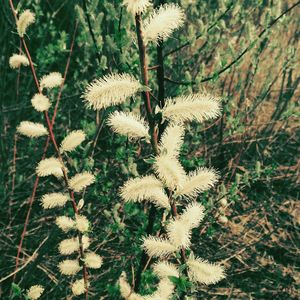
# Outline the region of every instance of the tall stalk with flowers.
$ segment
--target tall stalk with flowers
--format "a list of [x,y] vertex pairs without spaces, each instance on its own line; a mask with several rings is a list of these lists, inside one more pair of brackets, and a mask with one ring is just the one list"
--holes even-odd
[[[192,121],[202,122],[219,116],[221,107],[219,98],[208,94],[200,94],[182,95],[175,98],[164,99],[163,78],[162,43],[178,28],[183,25],[185,17],[184,11],[177,4],[164,4],[151,11],[152,2],[148,0],[124,0],[123,3],[134,19],[140,63],[140,81],[130,74],[111,74],[93,82],[87,87],[83,97],[88,106],[96,110],[123,103],[138,92],[141,92],[147,117],[131,112],[116,111],[109,116],[107,124],[118,134],[126,136],[131,140],[139,139],[151,143],[153,160],[152,173],[128,180],[120,189],[120,197],[126,202],[150,202],[152,206],[149,213],[148,235],[143,238],[142,248],[144,250],[137,273],[134,288],[128,284],[125,272],[121,276],[119,281],[121,296],[126,299],[170,299],[175,292],[182,300],[186,294],[186,287],[190,287],[192,283],[213,284],[226,277],[222,266],[208,262],[203,258],[196,257],[192,251],[191,236],[192,230],[198,227],[204,216],[204,207],[196,201],[197,195],[213,186],[218,181],[218,174],[213,168],[200,168],[187,175],[179,160],[181,146],[183,142],[186,124]],[[149,82],[147,48],[153,43],[157,45],[159,62],[158,69],[159,105],[155,106],[151,99]],[[152,270],[160,280],[156,291],[151,295],[142,296],[138,294],[140,287],[142,271],[146,269],[150,258],[157,258]],[[154,233],[152,228],[155,216],[155,208],[164,210],[165,220],[161,222],[162,228],[159,233]]]
[[[81,130],[75,130],[70,132],[62,141],[60,146],[56,139],[52,124],[49,117],[49,111],[51,107],[51,100],[48,91],[61,86],[63,79],[59,72],[53,72],[43,76],[39,81],[35,70],[35,66],[26,43],[25,36],[28,30],[29,26],[35,22],[35,14],[29,10],[24,11],[18,15],[11,0],[10,5],[15,18],[17,31],[21,41],[25,54],[13,54],[9,61],[11,68],[16,69],[22,66],[30,66],[36,87],[37,93],[32,97],[31,102],[33,108],[38,112],[44,115],[45,124],[28,121],[22,121],[18,127],[17,132],[22,135],[32,138],[36,138],[49,135],[54,149],[54,155],[44,159],[39,162],[36,168],[36,172],[39,177],[53,176],[61,179],[64,184],[60,191],[44,194],[41,199],[41,204],[44,209],[50,209],[62,207],[70,203],[74,212],[69,216],[64,215],[57,217],[55,223],[64,233],[71,233],[72,236],[60,242],[58,249],[60,254],[64,256],[73,256],[60,262],[58,268],[61,274],[68,276],[74,276],[81,270],[83,275],[71,284],[72,293],[77,296],[84,294],[86,300],[89,297],[88,292],[89,285],[88,276],[88,268],[97,269],[101,267],[102,263],[102,259],[98,254],[88,251],[90,240],[88,236],[90,229],[90,224],[86,216],[82,213],[84,204],[83,199],[76,200],[78,193],[95,182],[95,175],[88,172],[84,172],[77,174],[70,178],[68,174],[69,171],[66,164],[65,154],[76,149],[86,138],[85,133]],[[34,285],[28,290],[27,295],[30,299],[39,299],[44,291],[44,287],[38,285]]]

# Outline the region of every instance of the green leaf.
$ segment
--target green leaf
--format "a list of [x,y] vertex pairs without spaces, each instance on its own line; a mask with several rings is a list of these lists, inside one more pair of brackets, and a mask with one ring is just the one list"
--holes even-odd
[[14,296],[21,296],[22,292],[22,290],[17,284],[13,283],[12,284],[12,291],[14,294]]

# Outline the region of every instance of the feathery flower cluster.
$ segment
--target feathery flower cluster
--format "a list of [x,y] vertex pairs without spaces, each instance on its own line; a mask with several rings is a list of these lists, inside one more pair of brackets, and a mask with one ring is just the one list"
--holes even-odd
[[58,267],[61,273],[61,274],[66,275],[74,275],[80,271],[81,269],[81,268],[79,264],[78,260],[72,260],[68,259],[59,263]]
[[215,170],[201,167],[196,170],[197,171],[192,172],[187,176],[185,178],[181,186],[177,191],[177,195],[180,195],[185,196],[188,198],[193,198],[197,196],[197,194],[207,190],[210,188],[217,182],[218,178],[218,174]]
[[[59,252],[63,255],[69,255],[79,250],[79,241],[78,237],[74,237],[76,238],[72,238],[66,239],[60,242],[59,247]],[[90,241],[88,237],[84,235],[83,237],[82,235],[82,240],[83,248],[84,250],[88,248],[90,244]]]
[[221,280],[226,277],[225,275],[225,271],[223,267],[219,265],[213,264],[199,258],[194,258],[192,257],[188,259],[186,263],[188,267],[189,274],[191,277],[193,281],[208,285],[217,283]]
[[86,253],[85,258],[85,262],[88,268],[97,269],[101,267],[103,262],[103,259],[98,254],[89,252],[91,253]]
[[59,86],[63,83],[63,79],[62,75],[58,72],[53,72],[46,75],[44,75],[40,80],[40,85],[42,89],[46,88],[51,89]]
[[150,257],[154,256],[155,257],[164,257],[174,253],[177,249],[174,245],[171,244],[169,240],[153,236],[149,236],[149,237],[143,239],[143,247],[147,253]]
[[178,97],[173,99],[168,99],[165,106],[162,110],[163,118],[164,118],[170,121],[179,122],[193,121],[194,120],[200,122],[213,118],[219,117],[221,110],[220,105],[220,101],[218,98],[208,95],[193,94],[191,95]]
[[71,288],[74,295],[77,296],[78,296],[85,293],[86,289],[85,286],[84,279],[80,279],[78,280],[77,280],[73,283]]
[[165,155],[169,157],[172,157],[177,158],[179,155],[181,146],[182,146],[184,138],[184,128],[182,125],[178,124],[170,124],[165,130],[161,138],[159,145],[159,150],[161,154],[161,155]]
[[29,10],[24,10],[26,11],[22,12],[17,21],[17,31],[20,37],[23,37],[25,34],[28,27],[35,22],[35,14],[33,13]]
[[[46,194],[42,197],[41,202],[42,205],[44,209],[49,209],[57,207],[63,207],[69,199],[69,197],[67,194],[59,193],[49,193],[51,194]],[[60,223],[67,220],[60,220],[59,224]],[[60,225],[59,227],[61,228]]]
[[174,4],[165,4],[155,11],[145,22],[144,28],[143,30],[144,34],[145,42],[153,41],[156,42],[160,40],[168,38],[172,33],[173,31],[182,26],[184,21],[185,15],[182,9],[178,5]]
[[36,94],[35,94],[31,100],[32,105],[36,111],[40,112],[48,111],[51,105],[50,101],[45,95],[38,93]]
[[30,288],[27,292],[27,297],[32,300],[34,300],[39,299],[44,291],[44,288],[40,285],[35,285],[31,287]]
[[144,300],[144,297],[141,296],[133,292],[130,286],[127,281],[126,275],[123,271],[119,279],[120,292],[122,297],[127,300]]
[[169,208],[169,201],[167,196],[164,191],[162,183],[156,178],[152,175],[139,178],[131,179],[126,182],[120,190],[120,194],[123,200],[127,202],[133,201],[134,202],[140,202],[144,200],[147,200],[162,208]]
[[57,217],[55,222],[58,227],[65,232],[67,232],[75,228],[76,227],[76,223],[75,222],[72,218],[65,216],[61,216]]
[[166,278],[170,276],[179,277],[179,271],[175,265],[171,263],[165,261],[161,261],[156,263],[153,265],[153,271],[160,279]]
[[185,176],[185,172],[179,161],[167,155],[161,155],[157,157],[156,158],[154,166],[155,171],[158,176],[170,190],[174,190],[182,185],[182,182]]
[[17,132],[28,137],[40,137],[46,135],[48,135],[48,132],[46,128],[41,124],[28,121],[22,121],[18,127],[17,128]]
[[131,139],[136,139],[143,138],[150,139],[149,132],[148,134],[149,129],[145,122],[141,117],[141,116],[131,113],[127,113],[116,111],[109,116],[107,123],[115,132],[121,135],[124,135]]
[[151,4],[150,0],[123,0],[123,6],[124,4],[127,8],[127,11],[131,13],[134,17],[137,13],[138,14],[145,12],[146,10]]
[[27,66],[29,65],[29,61],[27,57],[25,55],[19,54],[14,54],[9,58],[9,62],[10,68],[15,69],[16,69],[22,66]]
[[128,74],[111,74],[99,79],[94,81],[88,85],[83,96],[83,97],[87,104],[87,106],[97,110],[125,102],[126,99],[132,96],[139,91],[142,86],[134,77]]
[[38,176],[43,177],[53,175],[57,177],[62,177],[63,175],[62,167],[63,169],[63,167],[61,163],[57,158],[53,157],[45,159],[44,159],[37,165],[36,172]]
[[79,231],[83,233],[87,232],[89,229],[90,225],[88,220],[86,216],[80,215],[76,215],[75,220],[76,218],[76,226],[78,230]]
[[62,142],[61,145],[60,151],[63,152],[68,152],[72,151],[84,141],[86,137],[85,133],[81,130],[74,130],[67,135]]
[[92,174],[88,172],[85,172],[77,174],[69,180],[69,187],[76,192],[80,192],[82,190],[86,187],[94,183],[95,181],[95,176]]

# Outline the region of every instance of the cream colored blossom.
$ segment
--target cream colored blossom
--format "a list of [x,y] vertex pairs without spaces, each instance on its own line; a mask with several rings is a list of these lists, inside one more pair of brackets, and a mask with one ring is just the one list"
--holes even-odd
[[141,116],[131,113],[120,112],[116,111],[109,116],[107,123],[116,133],[126,136],[131,139],[136,139],[143,138],[150,139],[149,132],[148,134],[149,129],[147,124],[145,123],[144,119],[141,118]]
[[84,131],[80,130],[75,130],[71,132],[62,140],[60,151],[63,152],[68,152],[72,151],[84,141],[86,137]]
[[136,202],[140,202],[144,200],[150,201],[156,205],[163,208],[170,208],[168,197],[164,191],[162,184],[155,176],[152,175],[139,178],[131,179],[126,182],[120,190],[120,194],[124,201],[129,202],[131,201]]
[[28,59],[25,55],[19,54],[14,54],[9,58],[9,62],[10,68],[15,69],[16,69],[22,66],[27,66],[29,65],[29,61]]
[[41,160],[36,169],[36,172],[38,176],[43,177],[51,175],[53,175],[57,177],[62,177],[63,175],[62,167],[63,169],[63,167],[59,160],[57,158],[51,157],[52,158],[48,158]]
[[215,170],[206,168],[199,167],[196,171],[192,172],[187,176],[184,179],[180,187],[175,194],[185,196],[189,198],[194,198],[200,193],[209,189],[210,188],[217,182],[218,178],[218,174]]
[[178,249],[173,245],[166,239],[161,238],[153,236],[147,236],[149,237],[143,239],[143,247],[149,256],[160,257],[164,257],[169,255],[173,253]]
[[81,269],[81,268],[77,259],[76,260],[72,260],[68,259],[59,263],[58,267],[60,271],[63,275],[74,275],[80,271]]
[[167,226],[167,232],[170,243],[176,247],[177,249],[182,248],[187,248],[189,247],[191,243],[190,238],[191,240],[191,229],[188,223],[185,222],[179,219],[175,219],[177,220],[172,220]]
[[[59,247],[59,252],[63,255],[69,255],[79,250],[79,241],[78,237],[74,237],[76,238],[72,238],[66,239],[60,242]],[[83,248],[86,249],[89,247],[90,243],[89,239],[87,236],[83,236],[82,239]]]
[[173,31],[182,26],[185,18],[185,15],[182,9],[178,5],[171,3],[173,4],[166,4],[162,6],[153,13],[145,22],[144,28],[143,30],[145,42],[153,41],[156,42],[159,40],[168,38],[172,33]]
[[32,105],[36,111],[40,112],[48,111],[51,105],[50,101],[45,95],[38,93],[36,94],[35,94],[31,100]]
[[85,261],[86,265],[88,268],[97,269],[101,267],[103,262],[103,259],[98,254],[90,252],[85,254]]
[[104,77],[94,81],[88,85],[83,96],[83,97],[87,104],[87,106],[93,108],[94,110],[98,110],[114,105],[123,103],[128,98],[134,95],[142,86],[135,78],[128,74],[112,74],[104,76]]
[[176,266],[166,261],[159,261],[153,265],[153,271],[158,277],[163,278],[167,278],[170,276],[179,277],[179,272]]
[[46,194],[42,197],[41,202],[42,205],[44,209],[48,209],[56,207],[60,207],[64,206],[69,199],[69,197],[67,194],[59,193],[49,193],[51,194]]
[[127,11],[131,13],[134,17],[137,14],[144,13],[149,6],[151,5],[151,1],[149,0],[123,0],[123,5],[125,5],[127,9]]
[[219,116],[221,111],[220,103],[219,99],[210,95],[193,94],[188,96],[182,96],[172,99],[167,99],[165,107],[162,110],[163,118],[176,122],[196,121],[201,122],[208,119],[215,118]]
[[161,138],[161,140],[159,144],[159,149],[161,154],[164,155],[177,158],[180,152],[180,149],[183,143],[184,133],[184,128],[182,125],[176,124],[170,124],[165,130]]
[[139,294],[134,293],[131,288],[127,281],[126,275],[123,271],[119,279],[120,293],[123,298],[127,300],[144,300],[144,297],[139,295]]
[[167,278],[164,278],[160,280],[158,284],[157,289],[154,293],[150,295],[144,296],[143,300],[170,300],[172,299],[172,295],[174,292],[175,287],[173,283]]
[[196,202],[192,202],[194,203],[191,203],[187,206],[182,214],[180,214],[179,218],[182,222],[186,223],[189,228],[197,228],[204,217],[204,207],[200,204]]
[[76,226],[79,231],[83,233],[88,231],[90,226],[89,222],[86,216],[82,215],[76,215]]
[[40,285],[35,285],[31,287],[30,288],[27,292],[27,297],[28,295],[29,299],[34,300],[39,299],[44,291],[44,288]]
[[17,30],[20,37],[23,37],[26,32],[27,28],[32,24],[35,22],[35,14],[33,13],[29,10],[24,10],[26,11],[22,12],[18,18],[17,23]]
[[48,135],[48,132],[46,128],[41,124],[28,121],[22,121],[18,127],[17,128],[17,132],[28,137],[38,137],[46,135]]
[[40,81],[40,85],[42,89],[46,88],[51,89],[55,87],[61,86],[62,82],[63,84],[63,79],[62,75],[58,72],[53,72],[43,76]]
[[154,164],[154,167],[155,171],[158,176],[165,184],[169,189],[174,190],[180,187],[186,175],[184,170],[183,168],[177,159],[170,157],[167,155],[161,155],[157,157]]
[[80,192],[82,190],[86,187],[94,183],[95,181],[95,176],[92,174],[88,172],[85,172],[77,174],[69,180],[69,187],[76,192]]
[[55,222],[58,227],[65,232],[67,232],[75,228],[76,228],[75,225],[76,224],[74,220],[72,218],[65,216],[60,216],[58,217],[57,217]]
[[194,257],[187,259],[186,263],[188,267],[188,271],[191,278],[191,280],[207,285],[214,284],[226,277],[225,272],[223,267],[219,265],[210,263],[206,261],[199,258],[192,258]]
[[[72,291],[75,296],[78,296],[85,293],[86,289],[84,281],[84,279],[79,279],[77,280],[73,283],[71,287]],[[88,285],[89,287],[89,284]]]

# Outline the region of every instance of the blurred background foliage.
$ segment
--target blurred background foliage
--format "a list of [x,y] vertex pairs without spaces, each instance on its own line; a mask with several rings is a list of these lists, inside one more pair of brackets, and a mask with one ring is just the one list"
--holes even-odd
[[[199,166],[214,166],[222,174],[219,184],[215,189],[201,195],[198,200],[207,207],[207,215],[199,230],[193,234],[193,251],[209,261],[222,261],[227,269],[227,279],[212,287],[200,286],[194,296],[199,299],[298,299],[297,286],[300,271],[296,269],[299,237],[299,188],[299,159],[297,151],[299,130],[299,24],[300,4],[295,5],[288,13],[282,14],[298,1],[282,0],[251,0],[245,1],[213,0],[182,0],[177,2],[186,10],[187,18],[186,25],[165,43],[164,50],[166,97],[193,92],[208,92],[222,96],[223,114],[219,119],[201,124],[191,124],[182,150],[181,161],[188,172]],[[15,3],[19,11],[30,9],[36,13],[37,21],[30,28],[27,40],[39,77],[51,71],[64,72],[75,27],[78,23],[70,65],[54,129],[59,142],[71,130],[84,128],[89,141],[68,157],[70,173],[93,169],[97,174],[97,182],[84,193],[85,212],[93,223],[93,248],[104,257],[104,266],[96,272],[91,271],[91,299],[119,299],[117,280],[123,270],[132,278],[139,262],[141,238],[147,225],[148,205],[123,204],[118,195],[118,189],[128,178],[148,172],[151,166],[147,163],[151,150],[112,133],[105,125],[105,116],[115,108],[97,113],[85,108],[81,96],[87,82],[111,72],[127,72],[139,77],[139,63],[133,19],[121,5],[121,0],[69,0],[22,0]],[[35,168],[43,153],[43,141],[29,139],[16,135],[16,126],[23,120],[40,121],[40,115],[33,110],[29,102],[36,89],[29,68],[23,68],[18,72],[9,69],[8,60],[11,54],[19,52],[19,42],[8,0],[1,2],[0,33],[1,46],[0,67],[1,136],[0,143],[1,158],[0,263],[0,279],[13,271],[18,242],[22,231],[35,176]],[[21,255],[23,264],[47,237],[36,258],[17,274],[14,292],[10,293],[12,278],[1,283],[0,299],[20,298],[20,288],[25,289],[34,284],[43,284],[47,291],[45,299],[71,299],[69,279],[59,274],[57,267],[60,258],[56,247],[63,236],[54,224],[55,217],[62,214],[60,210],[42,211],[38,198],[46,191],[59,190],[60,182],[46,179],[40,181]],[[144,291],[150,292],[156,279],[149,270],[143,274]],[[141,100],[138,96],[124,105],[125,110],[144,110]],[[148,48],[149,66],[157,65],[156,46],[151,44]],[[156,71],[150,70],[150,81],[154,103],[157,95]],[[50,97],[55,101],[58,92],[51,92]],[[47,156],[55,153],[50,146]],[[221,216],[227,216],[226,224]],[[279,16],[278,22],[271,24]]]

